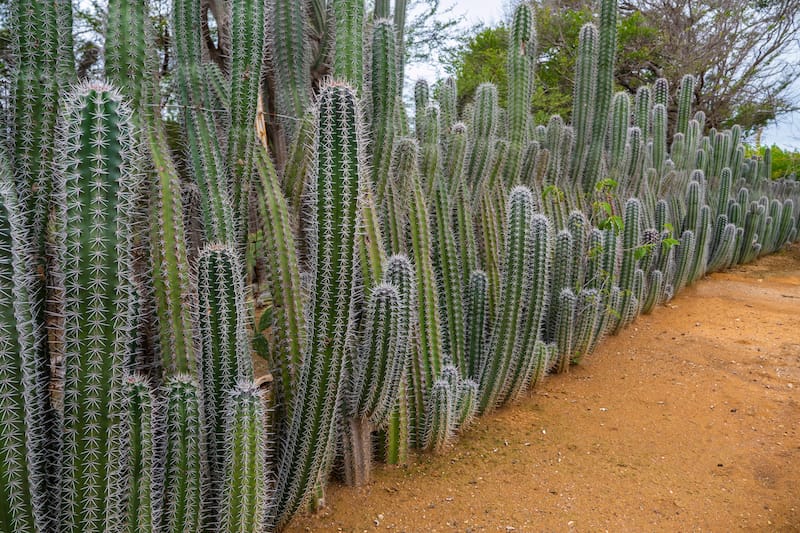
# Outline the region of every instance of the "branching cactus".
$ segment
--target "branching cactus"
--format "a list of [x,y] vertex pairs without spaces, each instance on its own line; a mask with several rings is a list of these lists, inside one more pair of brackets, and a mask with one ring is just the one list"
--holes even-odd
[[31,279],[25,260],[26,243],[23,228],[23,219],[5,159],[0,157],[0,315],[0,429],[0,460],[4,466],[0,479],[0,529],[7,531],[46,531],[51,527],[54,511],[46,482],[53,451],[48,446],[49,397],[47,376],[40,371],[41,360],[35,347],[37,334],[30,297]]
[[154,401],[152,392],[146,380],[137,376],[127,377],[124,390],[127,404],[128,446],[128,467],[130,482],[127,497],[127,533],[148,533],[155,531],[156,525],[154,512],[156,503],[153,499],[154,495],[155,437],[153,423]]
[[362,126],[358,102],[354,91],[346,85],[330,84],[323,87],[318,103],[318,136],[314,144],[315,153],[311,176],[306,186],[310,210],[309,251],[313,269],[313,298],[310,304],[308,342],[299,377],[291,419],[284,437],[278,472],[275,500],[268,511],[267,519],[268,525],[278,525],[286,522],[317,486],[322,486],[330,467],[335,440],[335,425],[336,401],[343,386],[341,378],[347,347],[354,334],[356,295],[356,242],[360,231],[359,202],[360,180],[364,178],[364,164]]
[[200,252],[197,262],[197,282],[199,299],[198,330],[202,344],[199,374],[201,378],[205,421],[204,431],[206,452],[208,463],[209,487],[205,494],[203,503],[205,516],[212,522],[205,525],[212,530],[220,525],[214,521],[218,516],[224,481],[226,417],[225,404],[229,392],[238,382],[253,379],[253,369],[250,354],[247,311],[245,305],[246,294],[243,276],[244,271],[234,247],[220,245],[210,245]]
[[261,391],[250,381],[241,381],[229,391],[225,406],[225,421],[226,425],[224,451],[225,463],[224,470],[223,497],[220,509],[219,531],[247,533],[256,533],[263,532],[263,514],[266,508],[267,488],[265,419],[266,415]]
[[131,281],[132,262],[130,225],[137,202],[138,176],[135,172],[137,156],[129,110],[115,90],[101,83],[79,85],[66,102],[58,145],[64,156],[64,165],[56,180],[54,205],[58,206],[62,246],[58,251],[58,270],[64,274],[63,300],[64,326],[59,335],[64,346],[65,368],[62,459],[60,471],[63,498],[62,525],[66,531],[114,531],[123,521],[127,482],[123,465],[124,408],[123,371],[130,358],[134,290]]
[[162,408],[163,440],[164,465],[163,478],[160,482],[161,514],[161,530],[172,533],[200,531],[202,510],[201,499],[206,483],[203,467],[204,457],[202,428],[204,424],[203,420],[201,390],[197,381],[187,375],[179,374],[168,379],[162,393],[164,399]]

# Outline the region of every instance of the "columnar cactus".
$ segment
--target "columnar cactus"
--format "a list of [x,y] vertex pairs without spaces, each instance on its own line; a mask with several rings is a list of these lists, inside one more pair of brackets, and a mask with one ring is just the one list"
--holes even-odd
[[497,91],[496,86],[490,83],[484,83],[476,89],[473,113],[470,125],[467,171],[468,181],[472,189],[488,174],[489,168],[492,164],[495,136],[498,125],[498,114]]
[[454,415],[454,400],[450,383],[443,379],[437,379],[433,384],[428,398],[426,402],[425,421],[422,440],[424,449],[429,449],[435,452],[442,452],[452,436]]
[[257,386],[250,381],[240,381],[229,391],[225,404],[225,456],[223,492],[221,501],[218,531],[249,533],[258,533],[263,531],[263,514],[266,509],[267,485],[265,420],[266,416],[262,395]]
[[312,261],[313,285],[307,346],[298,380],[292,416],[284,437],[279,465],[275,500],[268,511],[267,522],[271,524],[283,524],[302,504],[316,486],[322,485],[330,467],[335,433],[336,401],[343,386],[341,376],[348,343],[354,334],[356,295],[355,254],[359,228],[359,194],[364,170],[362,126],[357,98],[349,86],[334,83],[323,87],[318,103],[317,122],[318,128],[312,174],[306,186],[310,205],[309,256]]
[[390,19],[381,19],[374,22],[372,30],[372,52],[370,77],[371,121],[372,180],[378,193],[378,200],[382,197],[388,177],[395,132],[395,119],[399,80],[397,72],[398,65],[394,24]]
[[42,359],[36,349],[36,328],[31,300],[31,276],[25,264],[26,243],[23,228],[24,221],[5,159],[0,157],[0,315],[0,429],[0,460],[4,466],[0,479],[0,529],[7,531],[44,531],[51,527],[53,517],[52,500],[48,495],[47,476],[52,460],[52,451],[48,447],[49,384],[46,373],[41,371]]
[[128,428],[128,468],[130,483],[127,495],[127,533],[145,533],[154,531],[156,527],[155,516],[155,501],[154,472],[156,467],[155,460],[155,439],[153,419],[154,409],[154,401],[152,392],[146,380],[138,376],[127,377],[124,390],[127,404],[126,421]]
[[253,369],[250,354],[247,311],[245,305],[246,295],[243,276],[244,271],[234,247],[220,245],[210,245],[201,251],[197,260],[197,282],[199,299],[198,330],[202,345],[199,374],[201,378],[205,421],[204,431],[209,481],[203,504],[207,519],[212,521],[208,526],[213,529],[219,526],[215,521],[218,515],[225,477],[226,432],[227,428],[225,404],[229,393],[239,382],[253,379]]
[[508,106],[510,154],[506,180],[515,185],[519,175],[522,155],[525,146],[528,126],[529,114],[534,85],[534,72],[536,61],[536,41],[533,8],[531,4],[524,2],[517,5],[510,29],[507,70],[509,79],[508,88]]
[[186,132],[189,156],[195,179],[201,190],[204,229],[208,241],[235,242],[235,229],[228,184],[221,148],[208,102],[208,91],[203,75],[201,34],[193,29],[200,27],[200,0],[174,0],[172,15],[174,27],[174,46],[176,58],[176,74],[181,102],[185,109]]
[[275,70],[275,78],[279,121],[289,140],[296,136],[297,120],[303,116],[310,104],[310,90],[309,75],[311,55],[306,48],[306,33],[309,26],[308,13],[305,4],[289,0],[269,0],[271,17],[269,17],[268,36],[268,47]]
[[124,412],[123,371],[130,358],[134,289],[130,280],[132,262],[130,225],[137,205],[138,176],[135,172],[137,156],[129,110],[118,93],[105,83],[82,84],[68,97],[63,116],[64,128],[57,143],[64,156],[64,164],[54,187],[62,246],[58,251],[58,271],[63,273],[63,330],[57,333],[64,347],[65,367],[62,461],[60,471],[63,498],[62,525],[68,531],[113,531],[123,520],[127,483],[123,461]]
[[201,497],[206,484],[203,468],[204,455],[202,430],[203,426],[202,395],[201,389],[197,381],[187,375],[179,374],[168,379],[162,392],[163,403],[160,423],[164,429],[163,460],[163,479],[159,479],[161,517],[161,530],[173,533],[189,531],[200,531],[202,515]]
[[334,15],[333,19],[335,26],[335,37],[332,67],[334,77],[348,82],[359,92],[361,92],[364,69],[364,32],[365,6],[363,0],[345,0],[334,2],[332,7]]
[[598,44],[599,37],[597,29],[593,24],[585,24],[581,29],[579,34],[578,55],[575,67],[575,79],[573,99],[572,123],[575,133],[575,147],[572,160],[571,168],[572,184],[579,183],[583,173],[590,143],[595,106],[594,99],[597,80]]

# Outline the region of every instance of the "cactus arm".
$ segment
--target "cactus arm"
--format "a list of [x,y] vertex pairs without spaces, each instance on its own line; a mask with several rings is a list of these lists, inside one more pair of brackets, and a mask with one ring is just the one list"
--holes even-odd
[[154,514],[153,487],[154,458],[153,395],[145,379],[138,376],[127,377],[125,385],[125,393],[127,405],[129,452],[128,466],[130,470],[131,485],[128,493],[127,510],[127,533],[149,533],[155,530]]
[[372,49],[370,81],[371,119],[372,182],[377,192],[377,199],[380,200],[383,196],[388,178],[395,132],[395,119],[399,79],[397,71],[398,62],[397,58],[395,30],[391,20],[381,19],[374,22],[372,30]]

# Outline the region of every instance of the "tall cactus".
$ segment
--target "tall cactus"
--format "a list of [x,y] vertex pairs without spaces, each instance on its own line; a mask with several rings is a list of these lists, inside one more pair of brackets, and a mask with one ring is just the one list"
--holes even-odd
[[397,68],[398,64],[396,46],[395,29],[391,19],[382,19],[375,22],[372,29],[372,52],[370,77],[371,123],[372,181],[378,193],[378,200],[382,197],[388,178],[395,131],[395,109],[399,92]]
[[299,377],[292,415],[283,441],[275,500],[268,511],[267,522],[271,524],[283,524],[300,506],[314,487],[323,484],[331,462],[335,432],[336,401],[342,388],[341,375],[349,339],[353,336],[356,299],[355,254],[359,225],[359,193],[364,170],[362,126],[358,102],[354,92],[349,86],[333,83],[323,87],[318,103],[318,136],[314,144],[315,154],[312,174],[306,187],[310,202],[309,256],[312,261],[314,285],[309,321],[308,343]]
[[532,192],[524,187],[515,187],[509,195],[508,222],[508,235],[506,243],[505,270],[503,279],[502,298],[484,365],[481,370],[480,383],[481,388],[480,411],[484,412],[492,410],[499,405],[506,375],[515,358],[519,357],[517,337],[524,334],[521,328],[523,316],[524,299],[527,281],[525,277],[527,273],[526,265],[532,244],[531,225],[534,210]]
[[311,87],[309,74],[311,63],[311,53],[306,47],[307,31],[309,24],[306,4],[290,0],[270,0],[270,16],[268,20],[269,50],[272,55],[277,97],[276,107],[279,114],[279,121],[289,141],[295,138],[298,127],[297,121],[303,116],[310,104]]
[[598,43],[599,37],[597,29],[593,24],[585,24],[581,29],[579,34],[578,55],[575,67],[575,78],[572,115],[572,126],[575,132],[575,149],[573,153],[571,168],[572,183],[579,183],[583,174],[591,139],[595,108],[593,99],[595,94],[597,79]]
[[126,482],[122,465],[124,425],[123,372],[130,355],[134,290],[131,281],[131,225],[137,200],[136,150],[129,110],[115,90],[102,83],[82,84],[74,90],[65,106],[63,121],[65,126],[59,137],[59,146],[64,154],[65,163],[54,187],[61,225],[58,229],[63,244],[60,250],[58,270],[64,274],[63,298],[64,326],[59,335],[63,339],[65,363],[62,481],[63,500],[62,523],[67,531],[107,531],[116,529],[123,520]]
[[525,146],[529,115],[534,85],[534,72],[536,61],[536,40],[533,8],[531,4],[524,2],[517,5],[510,30],[507,68],[509,81],[508,86],[508,105],[510,150],[507,176],[506,180],[516,184],[519,175],[522,155]]
[[349,82],[359,93],[361,90],[364,71],[364,29],[365,9],[364,0],[338,0],[333,3],[335,41],[332,64],[333,77]]
[[7,531],[44,531],[51,527],[53,511],[46,481],[53,453],[47,447],[48,437],[49,384],[45,374],[40,369],[42,359],[35,348],[37,331],[30,298],[31,276],[25,263],[25,250],[27,245],[22,227],[25,222],[20,213],[20,208],[5,160],[0,157],[0,315],[0,428],[0,460],[4,466],[0,479],[0,529]]

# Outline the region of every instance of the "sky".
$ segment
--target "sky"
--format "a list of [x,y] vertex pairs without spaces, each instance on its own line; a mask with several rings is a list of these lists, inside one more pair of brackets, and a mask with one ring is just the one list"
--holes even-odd
[[[453,6],[453,15],[464,15],[468,23],[482,22],[489,26],[497,24],[503,17],[504,0],[442,0],[442,8]],[[774,143],[786,148],[795,149],[800,149],[800,111],[780,117],[777,122],[771,124],[764,130],[761,141],[763,145],[770,145]],[[420,65],[412,69],[409,73],[413,79],[423,77],[431,81],[443,76],[444,72],[438,72],[433,68],[426,68]],[[793,94],[800,95],[800,78],[795,83],[792,90]]]

